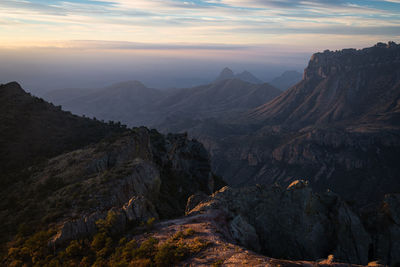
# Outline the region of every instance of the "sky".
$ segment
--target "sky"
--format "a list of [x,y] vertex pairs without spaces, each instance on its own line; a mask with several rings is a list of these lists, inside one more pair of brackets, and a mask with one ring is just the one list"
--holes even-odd
[[185,1],[175,0],[109,0],[105,1],[83,0],[0,0],[0,82],[18,78],[28,86],[47,89],[73,86],[97,86],[123,79],[141,79],[153,86],[160,87],[181,86],[204,82],[217,74],[220,69],[228,65],[236,71],[250,70],[262,79],[267,80],[287,69],[303,70],[312,53],[327,49],[356,48],[368,47],[378,42],[400,41],[400,0],[202,0]]

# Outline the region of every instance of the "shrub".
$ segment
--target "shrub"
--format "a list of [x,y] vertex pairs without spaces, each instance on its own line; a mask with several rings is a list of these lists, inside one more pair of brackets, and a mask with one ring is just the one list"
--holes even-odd
[[105,247],[107,237],[106,233],[102,232],[104,233],[98,233],[94,236],[90,246],[94,251],[98,251]]
[[219,260],[218,260],[212,264],[212,267],[218,267],[222,266],[223,262],[223,260],[221,259]]
[[66,248],[65,253],[66,251],[66,256],[71,257],[69,258],[74,258],[79,257],[82,253],[82,247],[78,242],[77,240],[72,240],[74,241],[71,241],[69,246]]
[[165,267],[172,266],[181,261],[188,254],[188,250],[185,245],[181,244],[175,244],[171,242],[166,242],[160,246],[159,247],[154,259],[156,265],[162,267],[167,266]]
[[191,236],[195,234],[195,231],[191,228],[187,228],[184,232],[185,237]]
[[210,245],[210,242],[199,238],[200,237],[196,237],[196,238],[192,240],[192,241],[188,243],[188,247],[190,251],[190,253],[194,254],[199,252],[204,249]]
[[156,220],[153,216],[152,218],[149,218],[146,223],[146,227],[149,231],[150,230],[154,228],[154,224]]
[[133,260],[129,263],[129,267],[147,267],[152,266],[152,263],[150,259],[136,259],[134,260]]
[[153,258],[156,253],[156,245],[158,244],[158,240],[152,237],[150,237],[150,238],[142,242],[142,243],[140,246],[136,251],[136,256],[139,258]]

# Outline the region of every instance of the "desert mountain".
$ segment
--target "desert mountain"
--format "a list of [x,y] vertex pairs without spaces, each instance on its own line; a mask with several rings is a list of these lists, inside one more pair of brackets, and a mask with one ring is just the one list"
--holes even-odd
[[182,115],[192,119],[208,118],[213,117],[220,117],[240,113],[252,109],[252,107],[256,107],[280,94],[279,90],[267,84],[253,84],[237,79],[227,79],[212,84],[186,89],[180,89],[169,95],[157,104],[155,110],[160,110],[162,114],[166,114],[170,116],[182,114]]
[[400,65],[399,60],[400,46],[391,42],[360,50],[349,49],[333,52],[327,51],[313,55],[306,70],[304,80],[271,101],[228,123],[216,121],[203,123],[192,128],[189,133],[201,140],[212,154],[213,169],[231,185],[271,184],[278,183],[286,185],[299,178],[307,178],[313,188],[319,191],[330,189],[338,193],[347,200],[362,206],[377,200],[381,200],[385,194],[400,192],[399,167],[395,160],[400,152],[399,106],[400,92]]
[[301,82],[272,101],[258,108],[249,114],[249,117],[268,125],[283,125],[293,127],[303,127],[309,125],[352,125],[362,123],[387,123],[391,125],[399,125],[400,106],[399,102],[400,96],[400,46],[394,43],[378,44],[373,47],[360,50],[352,49],[347,49],[335,52],[327,51],[313,55],[304,74],[304,78]]
[[218,82],[230,79],[239,79],[245,82],[256,84],[262,84],[263,82],[248,71],[244,71],[240,73],[236,74],[230,69],[226,67],[227,68],[224,68],[214,82]]
[[64,109],[69,110],[76,114],[94,117],[107,121],[121,121],[130,125],[149,125],[156,117],[150,107],[155,103],[163,98],[164,92],[156,89],[148,88],[140,82],[136,81],[120,82],[101,89],[88,89],[84,90],[76,89],[70,89],[60,90],[50,93],[45,97],[49,97],[48,100],[61,105]]
[[[1,190],[0,217],[1,265],[9,266],[175,266],[267,265],[272,266],[344,266],[334,261],[365,265],[372,261],[395,266],[399,263],[400,245],[398,179],[399,168],[395,159],[400,151],[398,126],[394,123],[396,107],[382,118],[369,116],[355,116],[333,121],[334,127],[328,127],[324,122],[312,124],[305,120],[291,127],[284,119],[280,126],[261,113],[256,117],[259,107],[232,121],[233,117],[224,117],[225,124],[213,117],[211,125],[201,120],[195,129],[206,134],[216,171],[231,174],[231,184],[259,184],[242,188],[223,187],[224,182],[212,172],[208,154],[201,143],[188,139],[186,134],[163,134],[143,127],[130,129],[71,115],[50,104],[26,94],[15,82],[1,87],[1,101],[5,108],[0,115],[4,127],[2,145],[25,146],[30,156],[19,153],[13,155],[12,161],[32,161],[18,167],[22,171],[6,166],[4,171],[24,176]],[[238,110],[226,103],[233,103],[246,109],[258,104],[253,97],[263,90],[238,80],[229,80],[216,87],[208,86],[173,92],[177,98],[167,101],[169,96],[154,104],[164,108],[163,113],[184,107],[189,113],[191,105],[208,100],[210,107],[203,103],[197,111],[207,117],[221,113],[209,108],[215,106],[227,106],[227,110]],[[25,128],[16,125],[18,121],[27,122],[25,136],[14,139],[13,131]],[[48,148],[48,152],[30,148],[30,133],[36,142]],[[241,99],[225,99],[226,91],[239,95]],[[132,86],[141,92],[148,89],[136,82]],[[379,45],[379,49],[390,49],[393,44]],[[357,127],[348,127],[350,118],[354,119]],[[298,177],[306,177],[310,182],[294,180]],[[45,140],[35,139],[37,135],[49,137]],[[35,122],[39,130],[29,124]],[[122,92],[126,92],[126,86],[122,85]],[[43,155],[45,160],[35,161]],[[252,97],[242,97],[249,93]],[[62,146],[66,141],[70,146]]]
[[[51,252],[49,244],[56,248],[65,248],[72,241],[93,236],[99,232],[101,222],[105,222],[104,227],[115,234],[146,222],[184,215],[187,197],[195,193],[210,194],[225,184],[212,173],[207,152],[199,142],[187,139],[186,135],[172,135],[164,136],[156,131],[144,128],[127,129],[118,125],[110,125],[73,115],[27,93],[15,82],[0,86],[2,109],[0,116],[2,123],[1,139],[2,153],[2,180],[1,195],[0,215],[1,219],[0,243],[1,265],[10,266],[23,264],[44,266],[49,263],[46,259]],[[19,253],[15,250],[4,251],[10,246],[24,248]]]
[[283,74],[278,77],[275,78],[269,82],[271,85],[283,91],[288,89],[296,84],[302,80],[302,74],[296,71],[285,71]]
[[71,90],[69,96],[66,90],[55,92],[48,96],[52,101],[77,114],[93,117],[104,120],[117,120],[133,126],[139,125],[154,126],[164,125],[167,119],[193,120],[231,115],[235,115],[252,109],[272,99],[279,94],[279,90],[267,84],[253,84],[237,79],[230,79],[192,88],[161,90],[148,88],[139,82],[128,82],[116,84],[100,90]]

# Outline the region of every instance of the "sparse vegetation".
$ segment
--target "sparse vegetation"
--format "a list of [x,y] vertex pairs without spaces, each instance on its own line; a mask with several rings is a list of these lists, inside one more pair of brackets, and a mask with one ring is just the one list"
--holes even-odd
[[190,239],[195,233],[194,229],[189,228],[184,231],[179,231],[170,238],[163,242],[153,237],[149,237],[140,243],[134,239],[129,240],[125,237],[120,238],[109,235],[107,225],[113,217],[110,213],[106,220],[99,221],[100,228],[100,232],[95,235],[91,238],[85,239],[73,240],[63,249],[53,250],[48,245],[49,240],[55,231],[39,232],[25,239],[21,238],[16,241],[13,247],[9,249],[7,257],[7,264],[10,266],[24,266],[25,263],[29,266],[138,266],[154,266],[158,267],[171,266],[180,262],[186,258],[198,253],[208,246],[210,243],[199,238]]
[[224,260],[220,259],[218,260],[212,264],[212,267],[218,267],[222,266],[223,262],[223,261]]

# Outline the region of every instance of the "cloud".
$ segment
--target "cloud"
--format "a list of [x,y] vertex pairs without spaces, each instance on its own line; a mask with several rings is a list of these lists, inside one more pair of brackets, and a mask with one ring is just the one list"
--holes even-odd
[[400,5],[397,4],[400,0],[364,0],[234,0],[111,0],[103,1],[81,0],[0,0],[0,41],[4,43],[49,42],[57,40],[91,40],[124,41],[135,43],[214,43],[252,44],[266,42],[270,39],[285,39],[287,34],[306,35],[313,34],[317,37],[323,35],[357,35],[361,43],[363,37],[372,36],[395,39],[400,37],[396,32],[400,24]]
[[177,43],[171,44],[144,43],[127,42],[119,41],[112,41],[90,40],[75,40],[73,41],[64,42],[60,42],[54,46],[56,47],[81,49],[118,50],[244,50],[249,47],[241,45],[223,44],[211,44],[213,43],[205,44]]

